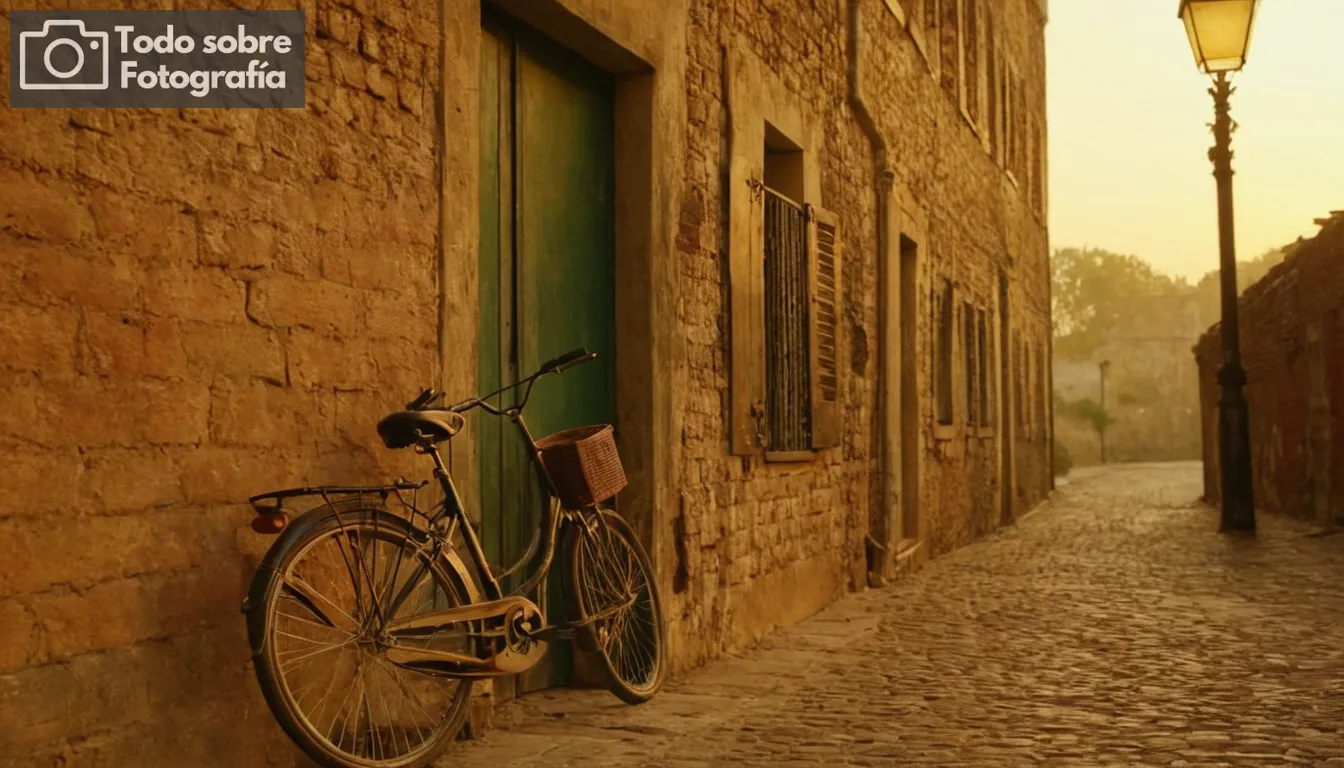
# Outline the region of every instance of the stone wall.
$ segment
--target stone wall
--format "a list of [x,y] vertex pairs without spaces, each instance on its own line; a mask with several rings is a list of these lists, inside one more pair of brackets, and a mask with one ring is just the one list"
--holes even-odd
[[[1317,220],[1324,225],[1318,235],[1297,245],[1291,254],[1241,295],[1238,304],[1240,348],[1248,381],[1246,393],[1249,405],[1253,480],[1256,509],[1323,523],[1339,521],[1344,513],[1344,445],[1344,260],[1344,217],[1337,214],[1330,220]],[[1214,325],[1200,338],[1194,352],[1199,366],[1206,499],[1216,504],[1221,498],[1218,441],[1218,368],[1222,360],[1220,325]]]
[[[949,429],[935,428],[932,365],[933,310],[924,300],[945,276],[956,284],[958,305],[969,299],[996,312],[1000,268],[1008,279],[1014,330],[1038,362],[1015,361],[1016,370],[1031,374],[1020,427],[1013,427],[1016,445],[1016,509],[1026,510],[1049,490],[1049,429],[1040,414],[1048,328],[1048,266],[1043,211],[1033,212],[1024,193],[995,161],[985,130],[975,129],[940,85],[938,49],[926,41],[940,36],[936,24],[924,29],[917,9],[875,0],[860,2],[857,37],[849,35],[849,5],[793,2],[726,4],[701,0],[692,3],[687,81],[689,131],[685,193],[678,242],[682,281],[679,319],[687,334],[681,519],[688,581],[669,603],[678,615],[678,657],[691,664],[808,614],[865,580],[864,542],[880,493],[878,244],[878,207],[875,151],[847,94],[850,47],[859,45],[859,69],[877,132],[884,138],[896,183],[928,222],[920,269],[917,344],[922,465],[918,503],[929,555],[950,550],[999,525],[1003,428],[967,428],[962,418]],[[818,114],[824,141],[819,153],[821,204],[841,215],[844,241],[845,431],[843,446],[801,466],[727,455],[730,357],[726,257],[730,198],[747,193],[726,183],[732,121],[760,118],[732,111],[727,91],[729,62],[736,56],[751,56],[797,100]],[[1029,2],[1006,2],[999,16],[997,37],[1024,73],[1026,104],[1044,113],[1043,22]],[[958,368],[956,399],[964,400],[962,371]],[[1016,382],[995,382],[1009,394]]]
[[[0,513],[0,765],[295,765],[296,758],[255,691],[238,604],[267,538],[251,533],[245,497],[280,485],[425,476],[415,458],[382,450],[372,431],[377,418],[429,384],[471,391],[475,365],[477,1],[453,0],[445,14],[439,6],[308,3],[308,109],[301,111],[0,110],[0,446],[10,463]],[[980,61],[1013,62],[1018,143],[1012,151],[991,126],[988,87],[967,107],[955,74],[966,59],[958,17],[933,18],[934,3],[686,0],[640,14],[644,1],[505,2],[501,4],[617,74],[618,189],[627,189],[616,235],[625,312],[618,344],[622,449],[632,480],[622,505],[648,535],[672,628],[673,668],[682,671],[803,617],[868,580],[865,543],[883,512],[879,266],[879,161],[892,171],[898,233],[918,241],[916,329],[908,364],[917,368],[918,509],[921,558],[961,546],[1035,504],[1049,491],[1049,287],[1044,184],[1044,22],[1035,0],[999,3]],[[728,223],[735,189],[728,189],[729,57],[750,57],[816,120],[820,200],[841,218],[844,441],[807,463],[776,464],[729,454]],[[962,302],[983,308],[990,320],[994,416],[983,426],[967,425]],[[955,285],[953,421],[937,423],[934,291],[946,278]],[[471,492],[470,432],[456,449]],[[1007,290],[1008,335],[999,334],[1000,278]],[[856,74],[870,123],[849,95]],[[0,62],[9,62],[6,19]]]
[[[378,443],[373,426],[384,413],[436,379],[439,207],[435,105],[440,53],[432,25],[436,5],[382,2],[376,9],[324,2],[307,4],[308,110],[0,110],[0,414],[0,449],[8,466],[0,506],[0,765],[169,766],[294,764],[296,751],[284,741],[256,692],[238,606],[266,539],[251,532],[246,497],[271,488],[314,482],[377,480],[409,470]],[[0,80],[9,83],[8,18],[0,26]]]

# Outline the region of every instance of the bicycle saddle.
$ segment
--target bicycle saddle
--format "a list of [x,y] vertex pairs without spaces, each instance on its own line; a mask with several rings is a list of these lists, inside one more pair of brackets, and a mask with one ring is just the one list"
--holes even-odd
[[381,420],[377,426],[378,433],[387,447],[393,449],[405,448],[415,444],[417,431],[425,437],[436,443],[450,438],[459,432],[465,424],[465,418],[457,412],[446,410],[427,410],[425,411],[401,411],[392,413]]

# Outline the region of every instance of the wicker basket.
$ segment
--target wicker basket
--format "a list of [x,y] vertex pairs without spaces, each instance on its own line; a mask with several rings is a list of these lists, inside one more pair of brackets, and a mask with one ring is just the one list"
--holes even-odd
[[537,442],[543,463],[564,506],[570,509],[579,509],[610,499],[626,486],[627,480],[617,452],[612,425],[592,425],[562,431],[543,438]]

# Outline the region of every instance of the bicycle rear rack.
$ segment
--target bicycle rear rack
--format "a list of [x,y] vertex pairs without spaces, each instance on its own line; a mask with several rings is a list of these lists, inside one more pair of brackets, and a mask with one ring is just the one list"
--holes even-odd
[[390,495],[406,491],[417,491],[427,485],[428,481],[415,482],[400,480],[389,484],[358,486],[344,486],[330,485],[297,487],[267,492],[250,497],[248,501],[257,514],[250,527],[257,533],[274,534],[284,530],[291,516],[284,506],[285,501],[290,499],[319,496],[329,507],[334,504],[333,497],[353,497],[362,499],[365,495],[375,495],[384,503]]

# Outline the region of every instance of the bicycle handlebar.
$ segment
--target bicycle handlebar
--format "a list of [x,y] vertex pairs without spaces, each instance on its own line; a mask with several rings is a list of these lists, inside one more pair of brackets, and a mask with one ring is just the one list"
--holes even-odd
[[[567,369],[590,361],[598,357],[597,353],[591,353],[585,348],[581,347],[543,363],[535,373],[512,384],[508,385],[486,395],[475,397],[448,407],[447,409],[460,414],[479,407],[496,416],[501,416],[513,410],[521,410],[530,396],[531,386],[538,378],[552,373],[561,374]],[[528,385],[522,399],[509,408],[497,408],[484,401],[488,399],[524,385]],[[412,401],[405,406],[408,411],[428,410],[430,406],[443,397],[444,393],[431,388],[424,390]]]

